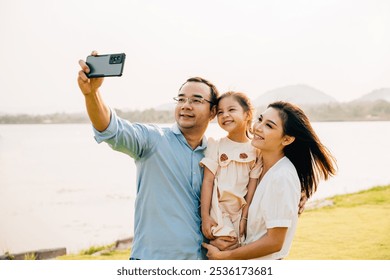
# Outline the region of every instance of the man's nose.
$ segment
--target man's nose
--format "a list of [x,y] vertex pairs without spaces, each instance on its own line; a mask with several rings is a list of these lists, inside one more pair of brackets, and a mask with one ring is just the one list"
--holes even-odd
[[183,104],[182,102],[181,108],[183,109],[184,108],[188,108],[188,107],[192,108],[192,101],[191,103],[190,99],[186,99],[186,100]]

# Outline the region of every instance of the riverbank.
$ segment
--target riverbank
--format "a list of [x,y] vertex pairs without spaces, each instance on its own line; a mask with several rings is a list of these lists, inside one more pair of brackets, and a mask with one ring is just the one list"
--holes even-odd
[[[298,228],[288,260],[390,260],[390,185],[372,188],[358,193],[334,196],[314,205],[309,203],[305,212],[301,215]],[[101,249],[92,247],[77,254],[66,255],[56,258],[62,260],[125,260],[129,258],[131,248],[118,248],[115,243]]]

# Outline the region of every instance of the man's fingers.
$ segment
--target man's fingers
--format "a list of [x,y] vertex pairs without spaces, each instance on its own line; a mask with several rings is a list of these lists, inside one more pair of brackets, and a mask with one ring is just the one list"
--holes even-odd
[[79,64],[82,69],[85,73],[89,73],[90,71],[89,67],[88,66],[84,60],[79,60]]
[[87,82],[88,80],[88,78],[83,70],[80,70],[78,76],[79,79],[83,82]]

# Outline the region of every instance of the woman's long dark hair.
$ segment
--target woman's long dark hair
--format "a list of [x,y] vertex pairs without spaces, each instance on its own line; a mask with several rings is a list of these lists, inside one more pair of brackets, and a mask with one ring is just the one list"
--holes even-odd
[[278,101],[267,106],[279,111],[283,124],[284,134],[295,137],[295,140],[284,148],[284,154],[294,165],[297,171],[301,184],[301,188],[309,199],[316,190],[320,179],[327,180],[331,175],[335,175],[336,171],[336,161],[330,152],[320,141],[317,135],[313,129],[308,118],[302,110],[297,106],[288,102]]

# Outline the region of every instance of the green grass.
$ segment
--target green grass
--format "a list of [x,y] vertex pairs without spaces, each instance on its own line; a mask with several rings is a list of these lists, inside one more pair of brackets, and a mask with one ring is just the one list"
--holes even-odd
[[317,209],[304,212],[300,217],[298,227],[288,259],[295,260],[390,260],[390,186],[384,187],[377,187],[354,194],[345,195],[333,197],[334,206]]
[[75,254],[71,254],[58,257],[56,258],[59,260],[128,260],[130,256],[130,250],[122,250],[118,251],[113,251],[108,253],[104,253],[100,255],[95,255]]
[[130,254],[130,250],[114,250],[115,244],[111,244],[106,246],[93,246],[85,250],[80,251],[78,254],[70,254],[58,257],[56,259],[63,260],[125,260],[129,259]]
[[[390,186],[375,187],[369,190],[353,194],[336,196],[331,199],[335,205],[312,210],[307,210],[300,216],[297,230],[289,256],[285,259],[292,260],[390,260]],[[65,260],[128,260],[131,250],[111,251],[112,245],[102,248],[93,247],[79,254],[62,256],[57,259]],[[99,255],[92,255],[97,251],[103,250],[103,253]]]

